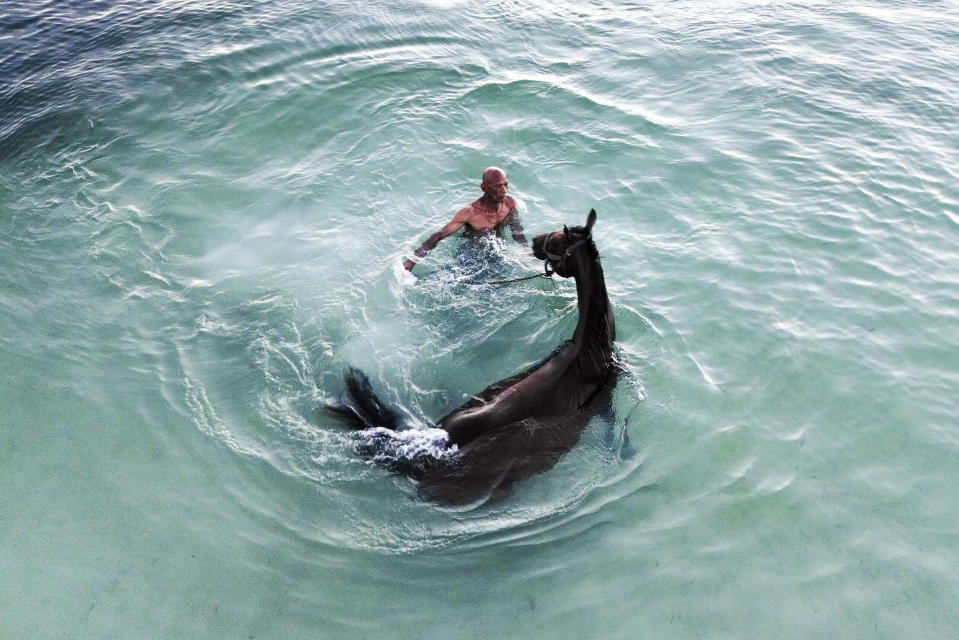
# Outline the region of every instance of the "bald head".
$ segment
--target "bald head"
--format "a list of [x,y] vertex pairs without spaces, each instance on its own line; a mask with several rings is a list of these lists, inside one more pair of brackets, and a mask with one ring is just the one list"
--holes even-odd
[[483,172],[481,188],[486,198],[496,203],[502,202],[505,199],[508,187],[508,183],[506,173],[497,167],[489,167]]
[[498,167],[492,166],[485,170],[482,176],[482,180],[483,184],[492,184],[506,180],[506,173]]

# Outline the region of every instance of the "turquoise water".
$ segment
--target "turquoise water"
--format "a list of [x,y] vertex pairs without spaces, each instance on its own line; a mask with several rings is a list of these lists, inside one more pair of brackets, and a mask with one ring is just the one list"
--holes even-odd
[[[955,2],[771,3],[749,2],[285,2],[48,2],[0,4],[0,638],[948,638],[959,629],[959,200],[959,5]],[[517,485],[505,501],[452,510],[419,500],[411,484],[357,458],[344,431],[318,409],[338,396],[348,366],[365,369],[382,396],[419,420],[436,419],[487,384],[536,362],[570,334],[577,318],[572,282],[536,280],[503,287],[472,287],[455,275],[457,240],[445,240],[418,268],[415,285],[397,279],[394,266],[478,193],[479,173],[492,163],[506,169],[530,234],[583,222],[590,207],[618,329],[617,351],[629,374],[615,390],[613,425],[596,422],[555,469]],[[519,277],[542,267],[513,243],[504,244],[501,271]]]

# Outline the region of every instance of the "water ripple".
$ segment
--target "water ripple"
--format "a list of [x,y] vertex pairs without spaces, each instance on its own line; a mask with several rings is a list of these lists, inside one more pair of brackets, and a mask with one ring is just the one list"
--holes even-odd
[[[954,99],[958,34],[951,4],[891,3],[836,7],[734,3],[494,2],[124,2],[44,2],[6,7],[0,33],[0,303],[4,480],[13,485],[11,508],[38,514],[39,529],[12,511],[7,541],[26,569],[13,579],[35,603],[57,593],[88,594],[117,611],[156,611],[128,594],[167,593],[169,610],[142,624],[156,636],[197,635],[171,620],[198,620],[219,635],[271,635],[268,626],[238,630],[169,589],[169,581],[206,588],[210,566],[240,585],[225,596],[259,620],[302,620],[340,637],[377,635],[361,608],[384,599],[411,605],[381,608],[382,621],[429,636],[474,632],[427,624],[436,592],[446,593],[455,618],[474,619],[478,588],[519,603],[503,619],[569,620],[568,635],[627,637],[640,619],[653,636],[696,636],[719,625],[742,637],[734,612],[750,602],[753,635],[862,636],[866,618],[897,636],[948,637],[955,569],[952,470],[957,449],[959,199]],[[418,267],[413,285],[395,278],[396,265],[478,193],[479,175],[491,163],[506,168],[529,234],[579,222],[591,207],[600,213],[595,232],[617,321],[617,352],[627,372],[614,397],[616,419],[593,421],[579,446],[551,471],[521,484],[503,502],[449,510],[419,499],[414,485],[358,458],[350,435],[321,410],[337,398],[347,366],[364,368],[383,397],[426,424],[487,384],[536,362],[569,334],[576,321],[575,290],[569,281],[532,281],[505,288],[477,286],[459,258],[461,239],[446,239]],[[45,563],[30,557],[54,527],[118,582],[61,557],[70,588],[44,583]],[[515,277],[542,269],[520,246],[496,243],[497,272]],[[106,607],[83,604],[91,635],[109,635]],[[143,549],[171,549],[163,572],[141,558]],[[643,614],[615,605],[643,597]]]

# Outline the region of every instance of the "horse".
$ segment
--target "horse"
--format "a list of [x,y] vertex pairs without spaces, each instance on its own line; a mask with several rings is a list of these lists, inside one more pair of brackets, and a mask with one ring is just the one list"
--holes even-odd
[[597,217],[595,210],[590,210],[585,226],[577,226],[535,236],[532,246],[534,257],[544,261],[545,273],[576,280],[579,318],[572,337],[558,346],[548,357],[530,368],[492,384],[434,424],[446,434],[440,455],[395,455],[401,448],[403,419],[398,411],[384,405],[376,396],[366,375],[352,368],[345,375],[345,391],[341,405],[329,407],[354,429],[366,431],[356,451],[413,480],[423,497],[448,505],[465,505],[502,497],[516,482],[548,470],[577,443],[591,416],[607,408],[615,381],[613,346],[615,338],[615,323],[592,230]]

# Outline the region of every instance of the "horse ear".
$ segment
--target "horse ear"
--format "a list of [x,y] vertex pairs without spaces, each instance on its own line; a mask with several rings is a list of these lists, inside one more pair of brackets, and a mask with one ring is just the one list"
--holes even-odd
[[588,216],[586,227],[587,235],[591,235],[591,230],[596,220],[597,215],[594,209],[591,209]]
[[569,231],[567,226],[565,224],[563,228],[564,236],[567,238],[565,239],[569,239]]

